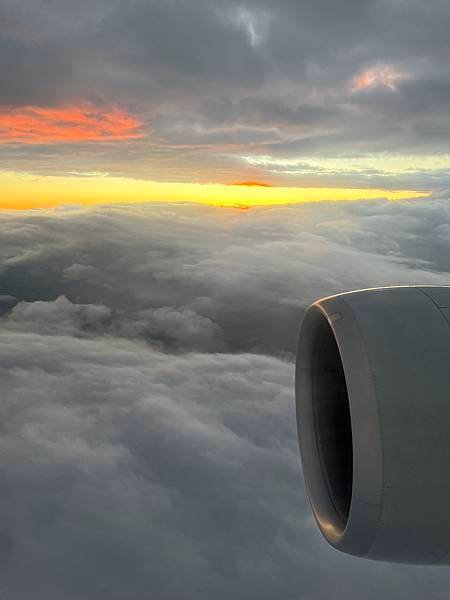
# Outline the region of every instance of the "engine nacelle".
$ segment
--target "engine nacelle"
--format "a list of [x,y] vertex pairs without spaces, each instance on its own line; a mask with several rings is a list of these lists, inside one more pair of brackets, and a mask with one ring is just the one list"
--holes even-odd
[[341,294],[317,301],[308,309],[302,324],[298,347],[296,371],[296,408],[301,457],[306,488],[315,518],[324,537],[333,547],[346,553],[378,560],[419,564],[450,564],[450,287],[424,287],[379,288]]

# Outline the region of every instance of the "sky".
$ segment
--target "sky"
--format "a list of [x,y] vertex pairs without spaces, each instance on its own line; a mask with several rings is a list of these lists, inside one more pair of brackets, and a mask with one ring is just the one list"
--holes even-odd
[[[169,200],[181,196],[211,204],[242,205],[271,204],[283,194],[291,203],[315,199],[405,198],[449,188],[449,63],[448,27],[450,8],[446,1],[350,0],[337,4],[332,0],[78,0],[0,0],[0,189],[0,207],[21,209],[66,204],[103,204],[109,195],[110,202]],[[277,189],[239,186],[235,183],[263,184]]]
[[0,598],[7,600],[253,600],[380,600],[448,600],[449,570],[368,561],[340,554],[325,543],[312,517],[303,482],[296,429],[294,387],[295,351],[300,323],[309,304],[320,297],[361,288],[409,284],[450,284],[450,88],[449,3],[438,0],[272,0],[0,0],[0,535]]

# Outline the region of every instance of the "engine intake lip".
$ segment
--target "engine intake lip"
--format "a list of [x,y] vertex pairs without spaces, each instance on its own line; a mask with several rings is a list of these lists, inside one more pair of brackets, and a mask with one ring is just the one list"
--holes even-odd
[[381,440],[374,382],[363,338],[354,315],[342,296],[335,296],[315,303],[308,310],[303,321],[297,354],[296,381],[297,424],[304,477],[308,495],[315,518],[322,534],[333,547],[348,553],[364,557],[369,551],[377,532],[381,513],[383,488]]
[[317,311],[311,331],[312,335],[311,342],[306,348],[311,354],[312,374],[312,392],[311,399],[317,457],[320,464],[320,474],[325,485],[321,488],[319,493],[325,492],[325,496],[315,500],[322,505],[322,511],[337,532],[343,532],[348,521],[353,488],[353,452],[352,431],[347,386],[341,358],[333,331],[326,317],[321,311]]

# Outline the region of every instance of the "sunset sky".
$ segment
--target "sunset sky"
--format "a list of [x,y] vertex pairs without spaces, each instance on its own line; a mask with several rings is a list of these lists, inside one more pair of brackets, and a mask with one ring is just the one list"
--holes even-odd
[[[449,600],[450,569],[368,561],[339,553],[324,541],[314,521],[302,475],[297,428],[294,382],[299,327],[308,306],[319,298],[358,289],[400,285],[448,285],[450,281],[450,1],[441,0],[0,0],[0,599],[11,600]],[[390,391],[393,400],[403,403],[406,425],[417,420],[398,385]],[[380,326],[379,337],[390,343],[392,331]],[[383,513],[378,526],[388,529],[389,517]]]
[[[0,207],[15,208],[112,202],[180,199],[218,204],[247,205],[322,199],[403,198],[433,193],[450,185],[448,52],[447,5],[436,1],[432,11],[419,2],[349,0],[340,5],[324,0],[309,2],[256,0],[219,2],[214,0],[81,0],[1,0],[0,9]],[[247,182],[273,186],[271,191],[240,186],[237,190],[231,184]]]

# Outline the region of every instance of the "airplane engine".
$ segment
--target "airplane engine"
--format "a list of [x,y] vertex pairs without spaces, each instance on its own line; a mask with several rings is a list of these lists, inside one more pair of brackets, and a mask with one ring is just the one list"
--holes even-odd
[[333,547],[346,553],[378,560],[418,564],[450,564],[450,287],[423,286],[379,288],[346,293],[322,299],[311,305],[305,314],[299,338],[296,369],[296,410],[301,458],[306,487],[313,513],[322,534]]

